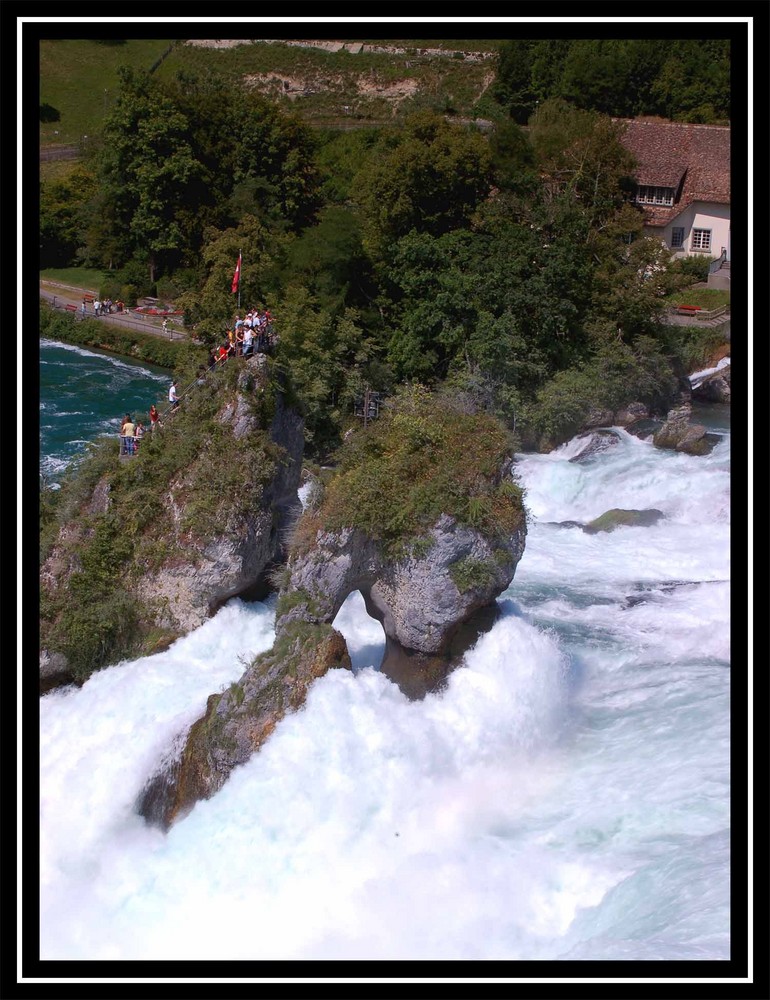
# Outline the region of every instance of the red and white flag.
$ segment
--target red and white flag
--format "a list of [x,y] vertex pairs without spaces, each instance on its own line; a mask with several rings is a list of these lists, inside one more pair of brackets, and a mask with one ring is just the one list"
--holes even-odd
[[238,290],[240,278],[242,258],[240,253],[234,274],[231,289],[232,293],[236,293]]

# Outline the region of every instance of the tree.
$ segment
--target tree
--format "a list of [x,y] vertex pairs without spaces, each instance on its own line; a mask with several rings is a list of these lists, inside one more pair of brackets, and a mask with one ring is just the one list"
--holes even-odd
[[466,343],[477,320],[474,253],[478,251],[478,239],[468,232],[457,231],[438,237],[414,231],[397,242],[389,276],[398,289],[398,299],[392,311],[392,334],[389,347],[389,357],[401,378],[422,380],[429,382],[445,376],[452,362],[463,357]]
[[78,251],[85,242],[89,219],[89,203],[96,193],[97,180],[91,172],[81,166],[76,166],[64,179],[41,185],[40,194],[40,242],[41,246],[40,267],[69,266],[76,262]]
[[239,288],[241,300],[245,308],[268,305],[267,278],[275,266],[275,257],[281,252],[286,239],[270,233],[255,216],[245,216],[239,226],[220,231],[213,228],[206,230],[202,259],[206,275],[201,291],[182,293],[176,304],[185,311],[186,322],[195,326],[197,336],[208,344],[220,343],[224,332],[232,324],[237,308],[237,295],[231,291],[235,266],[242,251],[243,259]]
[[180,223],[179,212],[187,203],[189,181],[201,171],[188,140],[189,122],[147,74],[136,74],[126,67],[119,69],[120,87],[115,103],[105,119],[102,170],[105,192],[115,213],[113,224],[128,231],[132,253],[147,262],[151,281],[155,280],[159,262],[177,260],[189,243]]
[[525,124],[536,106],[536,96],[532,84],[532,76],[533,62],[538,43],[532,40],[514,39],[503,42],[498,52],[495,81],[493,91],[494,98],[506,108],[512,119],[519,124]]
[[681,121],[711,123],[728,123],[730,114],[730,43],[726,40],[713,39],[708,41],[684,40],[674,44],[652,86],[652,95],[658,112],[672,119]]
[[403,132],[386,134],[357,176],[354,187],[363,222],[364,246],[373,257],[382,258],[390,243],[413,230],[438,235],[465,224],[480,201],[488,192],[491,181],[491,159],[488,144],[482,135],[451,124],[433,112],[420,112],[407,119]]
[[310,220],[318,206],[318,173],[314,160],[316,142],[310,128],[297,117],[284,113],[275,105],[256,94],[245,92],[227,103],[228,112],[225,124],[225,132],[232,146],[233,184],[237,186],[254,179],[259,179],[261,183],[250,188],[253,199],[251,213],[262,217],[271,216],[274,222],[285,219],[292,227],[299,227]]
[[530,137],[544,184],[544,194],[552,200],[564,194],[580,209],[591,226],[600,227],[618,210],[634,187],[632,178],[634,167],[633,157],[621,141],[623,124],[594,112],[577,109],[559,98],[541,105],[531,121]]

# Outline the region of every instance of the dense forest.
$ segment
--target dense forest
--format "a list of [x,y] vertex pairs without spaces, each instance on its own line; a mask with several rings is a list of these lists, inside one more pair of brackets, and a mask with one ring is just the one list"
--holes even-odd
[[365,386],[388,394],[404,382],[452,386],[513,426],[523,447],[544,447],[574,434],[593,407],[615,407],[633,398],[665,408],[695,347],[660,321],[664,295],[700,276],[704,261],[674,262],[659,241],[643,237],[641,215],[630,201],[634,163],[621,142],[622,117],[646,114],[697,122],[725,122],[729,103],[729,42],[682,41],[665,47],[654,41],[508,41],[500,48],[493,94],[502,115],[491,133],[451,122],[436,110],[418,111],[396,126],[321,131],[253,92],[237,93],[217,76],[179,73],[171,81],[126,67],[98,140],[68,176],[41,185],[41,267],[81,265],[105,272],[101,293],[131,303],[151,293],[184,309],[186,325],[205,346],[219,341],[237,311],[230,284],[239,252],[244,257],[239,294],[242,307],[270,307],[280,336],[275,360],[287,370],[306,409],[310,454],[324,454],[338,442],[355,398]]

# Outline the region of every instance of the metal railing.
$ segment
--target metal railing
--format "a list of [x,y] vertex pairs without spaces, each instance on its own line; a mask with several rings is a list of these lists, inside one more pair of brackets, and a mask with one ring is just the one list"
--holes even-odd
[[713,261],[709,266],[708,274],[712,274],[720,270],[723,264],[726,260],[726,248],[722,246],[720,256]]

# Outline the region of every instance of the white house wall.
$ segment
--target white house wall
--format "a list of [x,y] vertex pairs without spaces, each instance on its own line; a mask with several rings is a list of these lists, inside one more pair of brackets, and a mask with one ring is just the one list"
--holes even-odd
[[671,248],[672,228],[684,228],[684,243],[682,248],[674,251],[678,256],[701,254],[701,251],[691,251],[692,229],[711,229],[711,250],[704,255],[711,257],[718,257],[724,247],[729,252],[730,206],[724,204],[704,202],[695,202],[664,227],[645,227],[645,234],[655,236],[664,241],[667,247]]

